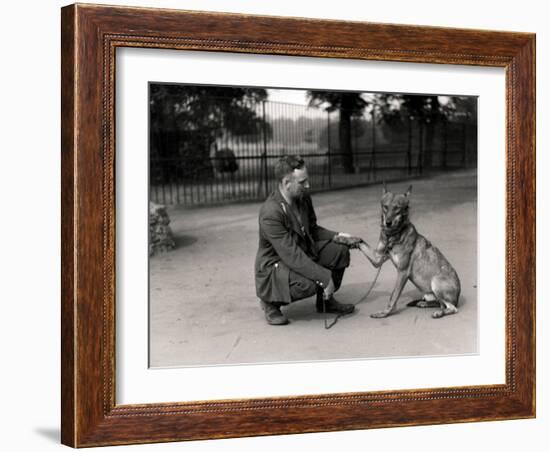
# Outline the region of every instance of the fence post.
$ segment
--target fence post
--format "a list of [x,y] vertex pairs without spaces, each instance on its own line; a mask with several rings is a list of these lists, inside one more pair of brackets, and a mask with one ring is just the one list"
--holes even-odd
[[424,133],[423,123],[421,119],[419,117],[418,121],[419,131],[419,148],[417,166],[417,170],[420,175],[422,175],[423,171],[424,145]]
[[265,107],[265,99],[262,103],[263,130],[263,144],[264,148],[263,151],[263,155],[264,185],[265,195],[266,199],[269,194],[268,168],[267,159],[267,133]]
[[370,171],[372,174],[373,180],[376,181],[376,143],[375,116],[375,109],[373,104],[372,113],[371,111],[372,131],[372,147],[370,167]]
[[447,122],[445,119],[443,122],[443,152],[442,165],[443,169],[447,169],[447,162],[448,142],[448,135]]
[[462,168],[466,168],[467,160],[467,136],[466,123],[462,123],[462,131],[463,147],[462,164]]
[[328,181],[329,187],[330,189],[332,185],[331,172],[332,169],[331,164],[331,136],[330,125],[331,127],[330,120],[330,112],[327,111],[327,137],[328,141],[327,152],[328,163],[327,161],[328,177]]
[[412,122],[411,117],[412,116],[408,115],[408,134],[407,155],[407,163],[408,175],[412,175]]

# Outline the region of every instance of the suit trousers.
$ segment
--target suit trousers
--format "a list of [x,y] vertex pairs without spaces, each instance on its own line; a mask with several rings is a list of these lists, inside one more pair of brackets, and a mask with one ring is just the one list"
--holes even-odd
[[[350,262],[350,251],[346,245],[338,244],[330,241],[315,242],[318,250],[318,257],[316,261],[318,264],[332,271],[332,277],[335,287],[335,292],[341,285],[344,273]],[[311,280],[291,270],[289,271],[289,280],[290,294],[292,301],[295,301],[315,295],[320,288],[316,281]]]

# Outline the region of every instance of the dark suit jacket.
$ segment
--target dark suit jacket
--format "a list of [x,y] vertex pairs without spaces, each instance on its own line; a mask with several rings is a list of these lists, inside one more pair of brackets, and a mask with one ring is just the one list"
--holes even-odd
[[318,225],[310,196],[306,194],[297,207],[300,221],[277,188],[262,205],[259,216],[259,245],[255,263],[255,280],[257,297],[265,301],[291,302],[289,286],[289,269],[326,287],[331,277],[331,271],[315,262],[318,256],[317,242],[330,240],[338,233],[326,229]]

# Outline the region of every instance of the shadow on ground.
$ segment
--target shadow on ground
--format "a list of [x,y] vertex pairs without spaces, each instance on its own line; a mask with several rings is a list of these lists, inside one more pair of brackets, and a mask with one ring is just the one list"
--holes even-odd
[[176,245],[176,249],[180,249],[194,244],[197,242],[197,238],[193,236],[187,235],[174,235],[174,241]]

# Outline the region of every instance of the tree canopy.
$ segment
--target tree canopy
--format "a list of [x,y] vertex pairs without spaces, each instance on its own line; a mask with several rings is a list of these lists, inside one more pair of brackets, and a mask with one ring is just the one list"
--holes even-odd
[[339,137],[341,161],[345,172],[350,173],[354,173],[354,167],[352,141],[352,118],[361,116],[369,103],[365,99],[360,92],[311,90],[306,93],[309,99],[309,105],[314,107],[323,108],[328,112],[339,111],[340,115],[339,128]]
[[[214,86],[170,84],[152,83],[150,87],[150,118],[151,152],[162,159],[177,159],[181,161],[180,168],[188,175],[204,176],[212,172],[210,153],[212,144],[225,133],[238,137],[260,137],[262,133],[270,133],[269,126],[258,112],[258,104],[267,99],[267,90],[258,88],[224,87]],[[178,167],[178,162],[166,162],[165,172]]]

